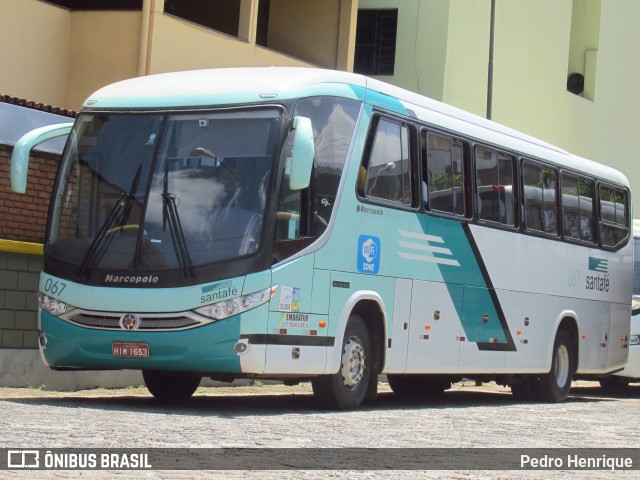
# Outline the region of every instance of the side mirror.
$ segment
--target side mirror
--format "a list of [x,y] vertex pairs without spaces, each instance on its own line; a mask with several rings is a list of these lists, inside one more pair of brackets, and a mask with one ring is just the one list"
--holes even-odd
[[30,151],[39,144],[51,139],[68,134],[72,130],[73,123],[65,123],[47,126],[32,130],[21,137],[16,144],[13,150],[11,160],[11,184],[12,190],[16,193],[26,193],[29,158]]
[[289,188],[292,190],[300,190],[308,187],[310,183],[311,174],[315,152],[313,132],[310,118],[296,116],[293,122],[293,143],[289,163],[290,167],[289,174]]

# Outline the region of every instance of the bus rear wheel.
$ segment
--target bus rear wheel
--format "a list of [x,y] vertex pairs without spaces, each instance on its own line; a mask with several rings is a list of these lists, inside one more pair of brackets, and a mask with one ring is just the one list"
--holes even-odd
[[318,403],[325,407],[337,410],[349,410],[357,408],[365,398],[371,377],[371,346],[369,332],[365,323],[359,315],[351,315],[347,323],[342,344],[341,363],[340,368],[336,374],[319,376],[312,380],[312,384],[314,395]]
[[146,387],[155,398],[161,401],[172,402],[186,401],[191,397],[198,387],[202,378],[198,376],[184,376],[168,374],[154,371],[142,371],[143,377]]
[[431,375],[409,374],[404,375],[387,375],[389,386],[396,395],[412,398],[431,398],[441,396],[445,391],[451,387],[451,381]]
[[557,403],[565,401],[570,390],[575,366],[573,347],[573,343],[571,337],[567,331],[561,329],[557,333],[554,345],[551,369],[549,373],[540,376],[533,381],[533,388],[536,399],[544,402]]

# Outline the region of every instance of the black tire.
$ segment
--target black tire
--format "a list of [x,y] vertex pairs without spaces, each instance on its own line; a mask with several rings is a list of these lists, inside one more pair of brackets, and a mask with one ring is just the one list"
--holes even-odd
[[357,408],[365,398],[371,377],[371,347],[369,331],[363,319],[356,315],[351,315],[347,323],[342,344],[342,352],[340,369],[336,374],[324,375],[312,379],[312,388],[317,402],[324,407],[336,410],[351,410]]
[[611,376],[598,379],[601,386],[607,393],[614,394],[618,394],[623,393],[627,391],[630,383],[630,379],[625,377],[615,376]]
[[185,376],[162,373],[154,371],[142,371],[143,377],[146,387],[155,398],[161,401],[168,402],[175,402],[186,401],[191,397],[198,387],[202,378],[198,376]]
[[403,374],[399,375],[387,375],[388,383],[394,394],[405,397],[417,399],[420,398],[432,398],[442,396],[445,390],[451,388],[451,382],[447,379],[432,375],[410,374]]
[[570,334],[565,330],[558,330],[554,344],[552,363],[550,372],[535,379],[532,386],[536,398],[541,401],[551,403],[557,403],[565,401],[570,390],[575,369],[575,365],[573,343]]

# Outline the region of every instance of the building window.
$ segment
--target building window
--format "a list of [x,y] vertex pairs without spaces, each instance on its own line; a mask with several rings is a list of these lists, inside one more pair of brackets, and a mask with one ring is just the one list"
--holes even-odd
[[369,75],[394,75],[398,10],[358,10],[354,64],[354,72]]
[[165,0],[164,5],[164,13],[169,14],[232,36],[237,37],[239,33],[240,8],[241,0]]

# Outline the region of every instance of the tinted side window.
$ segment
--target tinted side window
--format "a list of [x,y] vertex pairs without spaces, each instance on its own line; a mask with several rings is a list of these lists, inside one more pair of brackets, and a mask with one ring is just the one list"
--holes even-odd
[[552,234],[557,234],[558,230],[557,225],[557,174],[555,169],[536,163],[525,160],[522,165],[523,187],[524,225],[527,230],[542,232]]
[[563,230],[565,238],[584,241],[592,243],[595,242],[594,229],[594,180],[569,173],[563,173],[561,177],[562,209]]
[[422,140],[424,146],[425,142],[427,148],[423,148],[422,181],[423,201],[428,200],[428,209],[460,215],[465,215],[464,162],[465,143],[450,137],[424,132]]
[[600,237],[602,245],[608,247],[614,247],[627,239],[629,231],[628,226],[628,211],[627,191],[604,185],[599,185],[600,212]]
[[410,146],[409,144],[410,134],[408,127],[398,122],[385,119],[380,119],[377,124],[368,158],[365,159],[366,169],[363,192],[366,197],[375,198],[396,202],[405,205],[412,205]]
[[475,150],[476,180],[476,205],[479,219],[511,226],[515,225],[515,203],[513,186],[514,182],[514,157],[510,155],[478,146]]
[[311,235],[320,235],[326,228],[331,216],[344,166],[351,143],[355,127],[361,106],[360,101],[336,97],[311,97],[300,100],[297,104],[294,115],[311,118],[315,142],[314,174],[312,179],[311,198],[313,213],[311,221]]

